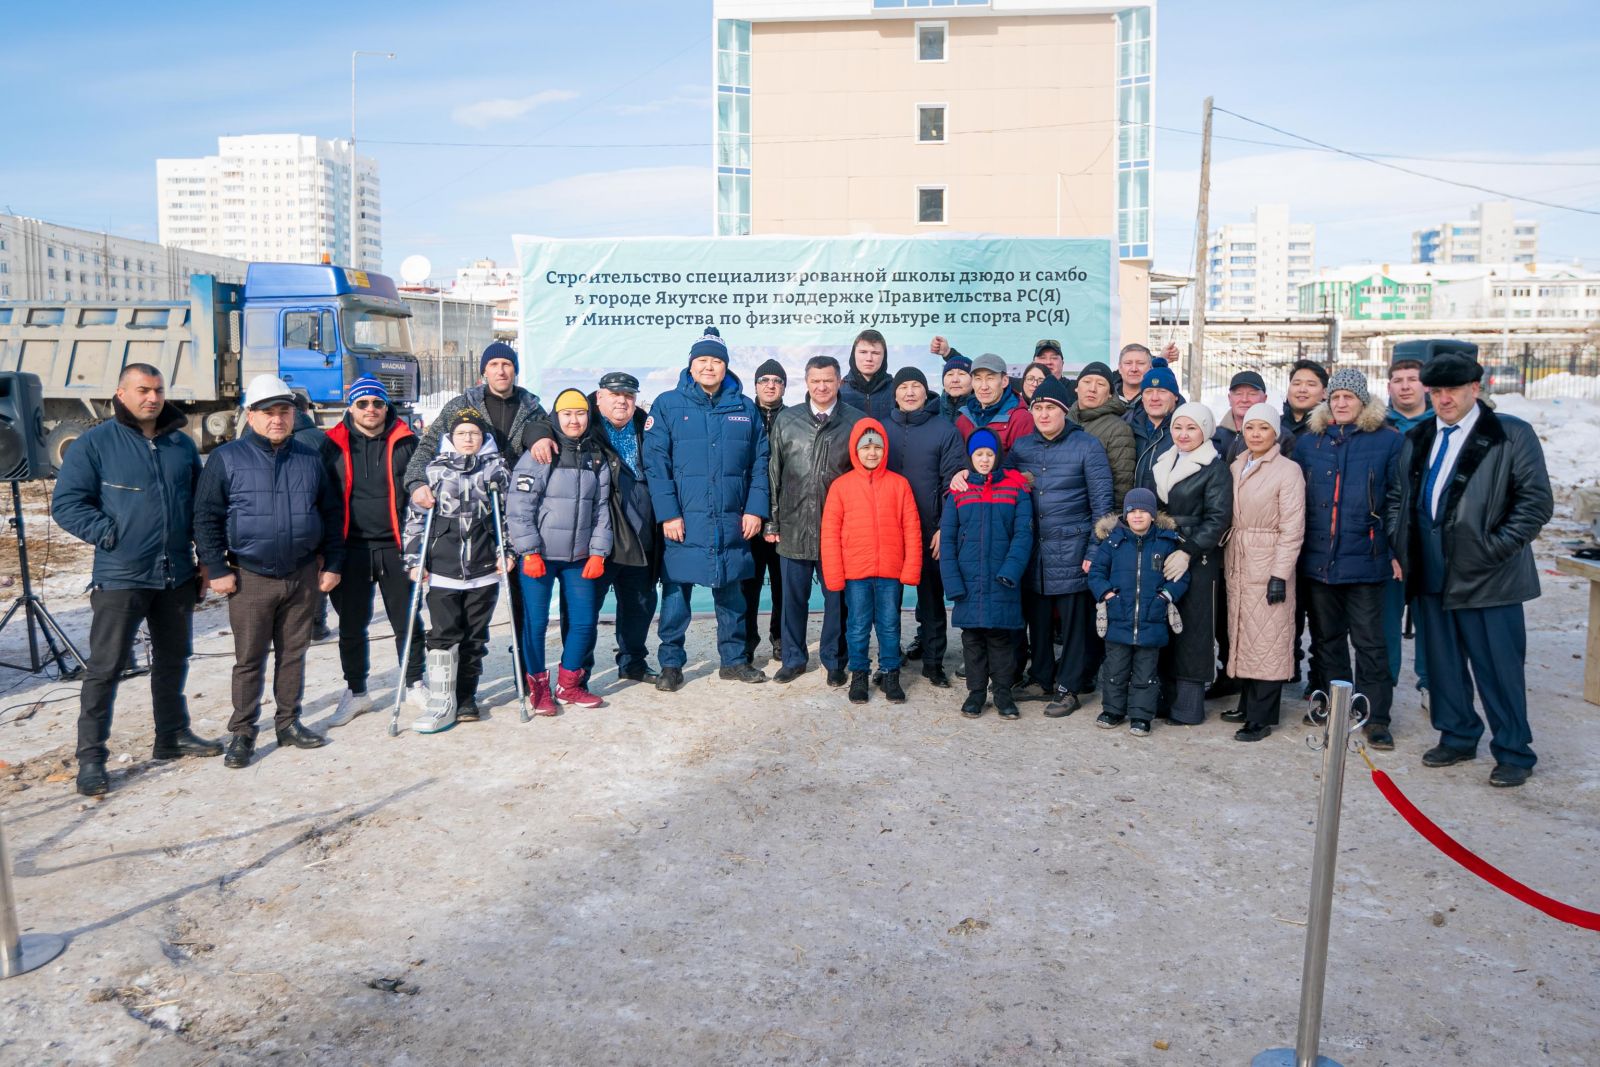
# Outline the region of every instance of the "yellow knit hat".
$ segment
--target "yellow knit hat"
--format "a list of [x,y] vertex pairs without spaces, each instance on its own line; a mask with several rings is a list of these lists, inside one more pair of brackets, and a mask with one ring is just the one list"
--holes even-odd
[[588,410],[588,400],[582,392],[576,389],[569,388],[562,391],[554,401],[553,412],[559,412],[565,410]]

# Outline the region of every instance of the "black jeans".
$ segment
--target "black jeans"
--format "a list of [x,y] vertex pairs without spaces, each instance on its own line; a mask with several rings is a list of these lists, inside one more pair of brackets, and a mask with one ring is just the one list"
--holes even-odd
[[992,684],[994,694],[1009,693],[1014,678],[1017,631],[989,628],[970,628],[962,630],[962,642],[968,692],[982,692]]
[[228,600],[229,621],[234,635],[235,661],[232,673],[233,712],[228,731],[255,739],[268,652],[274,655],[273,682],[275,726],[282,731],[299,719],[304,686],[304,658],[311,639],[315,605],[319,596],[317,560],[313,559],[285,578],[272,578],[240,569],[237,590]]
[[[1385,621],[1386,582],[1331,585],[1309,579],[1304,583],[1309,594],[1308,610],[1312,639],[1312,659],[1314,678],[1320,689],[1333,680],[1350,680],[1370,704],[1370,725],[1387,727],[1391,720],[1393,686],[1389,670]],[[1354,673],[1351,677],[1351,645],[1354,649]]]
[[[339,619],[339,654],[346,684],[354,692],[366,691],[370,664],[368,631],[373,612],[373,596],[375,588],[382,598],[386,615],[394,635],[397,661],[405,642],[405,628],[413,587],[405,571],[398,547],[392,543],[349,542],[340,584],[329,595]],[[409,686],[423,677],[423,635],[420,620],[414,620],[409,661],[406,665],[404,683]]]
[[91,595],[92,615],[89,658],[80,692],[77,761],[105,761],[119,675],[129,656],[139,624],[147,624],[151,638],[150,686],[157,740],[168,738],[190,727],[184,690],[192,648],[192,616],[196,601],[196,582],[192,579],[170,589],[94,589]]
[[1119,718],[1126,717],[1138,721],[1150,722],[1155,718],[1160,687],[1157,672],[1160,648],[1105,642],[1102,698],[1104,711]]
[[499,588],[498,584],[472,589],[448,589],[431,586],[426,594],[431,624],[426,640],[429,651],[459,649],[456,666],[455,693],[458,705],[474,701],[488,644],[489,625],[497,602]]
[[755,566],[754,576],[741,584],[747,603],[745,626],[746,655],[752,661],[759,641],[759,621],[758,614],[760,594],[764,578],[771,586],[771,607],[768,634],[775,658],[781,658],[782,570],[776,545],[759,536],[748,540]]
[[[1051,693],[1062,690],[1073,693],[1082,693],[1091,690],[1099,663],[1100,640],[1094,630],[1092,596],[1086,591],[1057,595],[1033,594],[1030,624],[1032,639],[1032,663],[1029,675]],[[1053,617],[1059,606],[1064,643],[1058,660],[1052,642]]]
[[948,624],[939,561],[933,558],[928,549],[924,548],[920,583],[917,587],[917,606],[916,610],[917,638],[922,646],[923,673],[927,673],[936,667],[941,669],[948,649]]

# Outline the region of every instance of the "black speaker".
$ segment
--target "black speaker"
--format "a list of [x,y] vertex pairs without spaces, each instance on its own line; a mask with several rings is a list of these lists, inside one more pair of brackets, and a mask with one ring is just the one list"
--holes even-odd
[[53,473],[46,458],[42,387],[38,375],[21,372],[0,372],[0,481],[13,481],[45,478]]

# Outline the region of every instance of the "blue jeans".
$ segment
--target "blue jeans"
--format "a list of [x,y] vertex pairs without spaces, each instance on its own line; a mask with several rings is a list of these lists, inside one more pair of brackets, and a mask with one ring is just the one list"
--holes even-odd
[[[647,566],[620,565],[608,560],[601,578],[597,580],[595,597],[597,608],[602,605],[608,593],[615,591],[616,664],[620,674],[634,667],[648,669],[647,642],[650,624],[654,617],[658,601],[657,585]],[[591,672],[595,665],[594,646],[581,667],[586,672]],[[567,612],[564,606],[560,616],[564,641],[569,627]]]
[[876,629],[879,652],[879,669],[886,672],[899,670],[902,660],[900,625],[900,601],[902,586],[897,580],[886,578],[846,580],[844,594],[847,608],[846,635],[849,671],[865,671],[870,668],[870,640],[872,629]]
[[522,652],[528,673],[537,675],[547,671],[545,642],[550,612],[550,604],[556,583],[559,578],[563,603],[569,624],[567,633],[562,643],[561,668],[574,672],[582,670],[586,661],[591,662],[596,641],[599,600],[597,593],[598,581],[580,576],[586,560],[565,562],[546,559],[546,574],[540,578],[531,578],[519,571],[519,581],[523,594]]
[[[690,598],[693,584],[663,581],[658,636],[660,640],[659,659],[661,667],[681,669],[686,665],[685,641],[691,617]],[[747,605],[741,581],[734,581],[711,589],[715,605],[718,654],[721,668],[746,664],[744,622]]]

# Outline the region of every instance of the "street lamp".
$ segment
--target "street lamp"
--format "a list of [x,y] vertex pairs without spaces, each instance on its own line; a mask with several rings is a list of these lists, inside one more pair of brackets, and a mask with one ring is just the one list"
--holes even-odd
[[361,269],[359,246],[360,231],[358,209],[358,170],[356,150],[356,68],[358,56],[379,56],[392,61],[396,53],[366,50],[354,50],[351,55],[351,116],[350,139],[350,217],[349,221],[351,268]]

